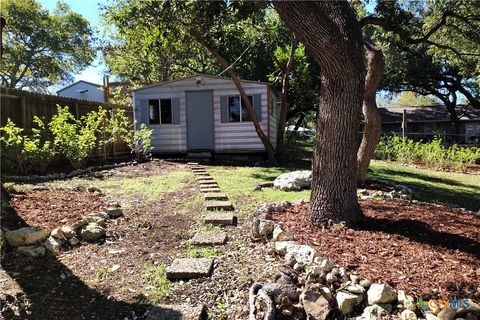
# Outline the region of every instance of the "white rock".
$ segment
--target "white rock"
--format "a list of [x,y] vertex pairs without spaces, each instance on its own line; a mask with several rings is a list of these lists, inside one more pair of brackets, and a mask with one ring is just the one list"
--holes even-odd
[[417,316],[416,316],[415,312],[414,312],[410,310],[406,309],[401,312],[400,317],[403,320],[417,320]]
[[33,246],[21,246],[16,248],[17,253],[30,257],[35,258],[39,257],[43,257],[45,254],[45,248],[42,246],[37,246],[39,247]]
[[312,179],[312,172],[308,170],[301,171],[296,171],[285,173],[280,175],[275,179],[273,183],[275,188],[278,188],[282,190],[299,190],[303,189],[310,188],[311,183]]
[[399,303],[403,305],[404,309],[414,311],[416,310],[416,306],[415,299],[411,296],[406,294],[405,291],[402,290],[398,290],[398,299]]
[[336,299],[339,310],[344,314],[348,314],[352,312],[354,307],[360,303],[363,299],[363,297],[358,295],[341,291],[339,291],[338,293],[337,291]]
[[329,272],[333,269],[335,264],[330,260],[326,259],[322,259],[319,265],[324,271]]
[[274,221],[270,220],[269,220],[258,219],[253,222],[252,229],[252,233],[254,237],[268,236],[269,235],[273,233],[275,226],[275,225]]
[[358,284],[351,284],[346,287],[346,290],[352,293],[361,294],[365,293],[365,288]]
[[428,320],[438,320],[438,317],[432,313],[429,313],[429,312],[425,314],[425,319]]
[[67,239],[66,238],[61,228],[57,227],[51,231],[50,236],[51,236],[57,239],[63,240]]
[[15,247],[24,246],[30,245],[35,243],[48,237],[49,233],[45,230],[36,228],[28,227],[23,227],[18,229],[5,232],[4,236],[6,240],[10,245]]
[[111,219],[112,218],[117,218],[123,216],[123,210],[119,207],[109,207],[105,209],[105,211]]
[[369,288],[371,284],[370,280],[366,279],[361,279],[363,280],[360,280],[359,284],[363,287],[367,289]]
[[327,283],[331,284],[337,281],[338,279],[336,275],[334,275],[336,274],[331,272],[326,275],[325,279],[327,282]]
[[306,314],[309,319],[324,320],[328,318],[326,317],[330,314],[331,308],[329,302],[322,294],[313,290],[305,290],[300,296],[300,301],[302,304]]
[[368,299],[368,303],[369,305],[385,303],[389,303],[395,301],[397,298],[397,294],[395,290],[390,286],[386,284],[372,284],[369,289],[367,293]]
[[68,238],[68,242],[71,246],[75,246],[79,244],[80,242],[80,240],[75,236],[73,237],[69,239]]
[[74,230],[69,226],[66,225],[61,227],[61,230],[64,236],[68,239],[69,239],[76,236],[76,234]]
[[91,241],[95,241],[100,238],[106,234],[106,231],[104,227],[95,222],[92,222],[80,228],[80,235],[84,240]]
[[390,319],[389,312],[388,310],[387,310],[383,307],[379,305],[373,305],[365,308],[361,316],[356,319],[359,320],[385,320]]
[[293,239],[292,235],[285,231],[281,226],[277,224],[274,229],[273,232],[273,240],[276,241],[288,241],[293,240]]
[[332,301],[333,299],[333,295],[331,291],[328,287],[320,287],[318,290],[321,295],[325,297],[328,301]]
[[64,242],[62,240],[54,238],[55,237],[50,236],[43,244],[44,247],[49,251],[55,254],[57,254],[59,253]]
[[311,255],[315,250],[311,247],[307,245],[301,245],[293,241],[276,241],[274,247],[276,252],[283,255],[287,255],[288,254],[294,256],[297,262],[311,263]]

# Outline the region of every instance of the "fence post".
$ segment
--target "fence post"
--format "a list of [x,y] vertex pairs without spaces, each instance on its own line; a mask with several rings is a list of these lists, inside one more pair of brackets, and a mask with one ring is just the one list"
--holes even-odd
[[404,138],[407,132],[407,124],[406,113],[406,109],[403,109],[402,122],[402,137]]
[[28,123],[27,120],[26,100],[25,96],[20,96],[20,106],[22,110],[22,119],[23,123],[22,126],[24,130],[27,130]]

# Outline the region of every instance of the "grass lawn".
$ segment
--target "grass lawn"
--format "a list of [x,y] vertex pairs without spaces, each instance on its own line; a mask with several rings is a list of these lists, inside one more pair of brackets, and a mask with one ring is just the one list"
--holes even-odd
[[[369,176],[409,186],[414,192],[414,198],[426,202],[442,204],[454,207],[461,207],[476,211],[480,208],[480,175],[471,175],[459,173],[444,172],[403,166],[398,164],[379,161],[372,161],[370,168]],[[285,192],[271,188],[266,188],[262,191],[253,191],[253,186],[260,183],[272,181],[281,173],[299,169],[290,167],[247,167],[237,166],[233,167],[217,166],[208,167],[209,172],[219,184],[223,192],[227,194],[241,214],[247,214],[261,203],[291,201],[310,198],[310,190]]]
[[372,161],[370,167],[369,176],[372,177],[403,184],[408,186],[413,189],[415,199],[427,202],[442,204],[449,206],[466,208],[475,211],[480,210],[480,175],[465,174],[461,173],[447,172],[416,168],[401,165],[382,161]]

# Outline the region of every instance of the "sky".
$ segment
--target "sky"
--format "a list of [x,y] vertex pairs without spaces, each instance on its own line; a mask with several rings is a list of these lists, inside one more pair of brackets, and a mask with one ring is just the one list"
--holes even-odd
[[[106,0],[62,0],[71,7],[71,10],[80,14],[89,21],[92,27],[98,32],[97,36],[99,37],[101,28],[100,13],[100,5],[106,3]],[[107,68],[100,58],[101,57],[97,57],[92,66],[88,67],[82,72],[74,77],[76,81],[83,80],[99,84],[102,84],[104,71]],[[39,3],[46,9],[53,11],[56,6],[57,0],[40,0]],[[64,86],[54,86],[48,89],[55,91]]]
[[[72,11],[79,13],[90,22],[91,26],[97,31],[97,37],[101,36],[100,32],[102,28],[100,18],[100,5],[106,4],[108,0],[62,0],[71,7]],[[74,76],[74,82],[81,80],[99,84],[103,84],[103,76],[106,70],[106,66],[103,62],[99,55],[90,67],[86,68],[83,72]],[[58,0],[39,0],[40,4],[46,9],[52,12],[55,8]],[[376,2],[375,0],[370,0],[367,4],[366,8],[369,13],[374,9]],[[53,93],[63,87],[61,84],[49,88]]]

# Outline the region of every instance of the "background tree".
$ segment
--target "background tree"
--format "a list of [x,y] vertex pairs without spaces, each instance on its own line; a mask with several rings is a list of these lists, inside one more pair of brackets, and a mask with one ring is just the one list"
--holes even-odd
[[[232,41],[238,44],[238,39],[249,39],[241,36],[249,31],[245,26],[255,25],[256,20],[263,18],[263,12],[258,9],[259,3],[244,2],[192,2],[170,1],[166,2],[131,0],[125,0],[119,6],[114,5],[110,6],[116,13],[110,17],[116,21],[116,25],[127,35],[129,29],[137,30],[142,27],[148,30],[154,26],[154,32],[158,27],[159,35],[170,42],[177,40],[187,46],[193,42],[209,52],[223,71],[219,74],[226,74],[230,76],[238,89],[258,136],[262,142],[270,159],[275,159],[273,147],[267,135],[263,132],[252,105],[243,88],[240,81],[241,73],[237,73],[237,68],[242,70],[241,63],[236,64],[240,59],[255,43],[249,43],[244,48],[243,53],[235,54],[239,46],[233,45]],[[237,56],[234,65],[228,60],[228,56]]]
[[50,13],[34,0],[1,0],[0,13],[7,21],[4,33],[4,48],[0,74],[1,85],[12,88],[27,88],[31,90],[44,90],[51,85],[72,80],[72,75],[82,70],[92,62],[95,56],[94,39],[88,22],[80,15],[71,11],[65,3],[59,2],[54,12]]
[[379,1],[375,9],[375,14],[364,18],[362,22],[364,26],[375,26],[372,30],[375,41],[379,43],[384,50],[387,57],[387,64],[382,89],[394,92],[411,91],[424,96],[432,95],[441,100],[449,112],[454,128],[458,133],[459,127],[458,116],[456,110],[458,97],[464,96],[472,106],[480,108],[478,74],[480,67],[480,6],[479,2],[442,0],[422,3],[411,2],[403,3],[388,1]]

